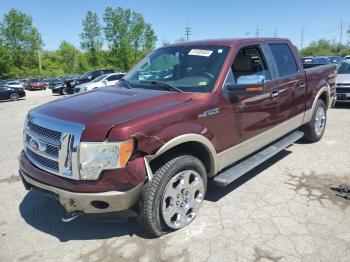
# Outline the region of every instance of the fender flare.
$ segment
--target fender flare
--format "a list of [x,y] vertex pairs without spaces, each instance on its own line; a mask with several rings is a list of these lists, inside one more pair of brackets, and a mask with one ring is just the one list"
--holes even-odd
[[209,155],[211,164],[210,162],[211,169],[207,176],[213,176],[217,172],[218,164],[218,160],[216,151],[213,145],[210,140],[203,136],[198,134],[190,133],[192,134],[184,134],[176,137],[167,142],[161,147],[157,151],[154,155],[147,155],[144,157],[146,168],[147,173],[150,180],[152,179],[153,175],[152,171],[150,167],[150,162],[160,156],[166,152],[179,145],[183,144],[187,142],[196,142],[200,144],[205,147]]
[[327,95],[327,101],[328,103],[327,108],[330,108],[331,102],[330,91],[330,87],[328,83],[325,83],[318,91],[316,95],[311,108],[306,111],[304,116],[303,123],[304,124],[310,122],[318,100],[323,93],[326,93]]

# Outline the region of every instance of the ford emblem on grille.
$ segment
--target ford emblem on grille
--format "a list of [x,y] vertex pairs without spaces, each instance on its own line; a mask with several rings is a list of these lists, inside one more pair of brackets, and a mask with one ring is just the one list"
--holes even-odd
[[46,150],[46,145],[42,143],[36,139],[35,138],[31,138],[29,141],[29,145],[32,150],[39,152],[45,152]]

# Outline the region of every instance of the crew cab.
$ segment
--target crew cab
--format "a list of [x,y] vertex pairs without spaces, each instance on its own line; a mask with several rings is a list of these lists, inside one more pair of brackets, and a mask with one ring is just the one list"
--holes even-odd
[[217,185],[224,187],[301,138],[311,142],[318,142],[324,134],[328,110],[335,102],[335,88],[336,66],[332,64],[317,66],[311,65],[305,70],[292,43],[286,39],[264,38],[214,40],[181,43],[163,47],[155,50],[141,61],[120,80],[115,87],[103,88],[61,99],[39,106],[29,112],[24,125],[24,148],[19,157],[19,172],[26,189],[40,190],[55,196],[68,213],[63,220],[68,221],[82,214],[106,213],[131,210],[135,213],[140,224],[150,235],[157,236],[185,227],[195,219],[205,197],[208,179]]

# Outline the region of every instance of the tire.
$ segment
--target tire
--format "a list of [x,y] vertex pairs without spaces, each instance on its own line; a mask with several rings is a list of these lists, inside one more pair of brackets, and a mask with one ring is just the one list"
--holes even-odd
[[18,101],[19,99],[19,95],[16,93],[11,93],[10,96],[10,100],[13,101]]
[[152,179],[145,184],[140,202],[140,207],[139,214],[137,219],[141,227],[150,235],[154,237],[158,237],[167,233],[181,228],[192,222],[195,218],[203,201],[206,192],[207,182],[207,176],[205,168],[202,162],[196,157],[189,155],[180,155],[169,160],[158,168]]
[[322,100],[318,100],[310,122],[304,126],[303,131],[304,131],[304,135],[303,139],[306,141],[311,142],[315,142],[319,141],[322,137],[324,133],[326,125],[327,119],[327,112],[325,104]]

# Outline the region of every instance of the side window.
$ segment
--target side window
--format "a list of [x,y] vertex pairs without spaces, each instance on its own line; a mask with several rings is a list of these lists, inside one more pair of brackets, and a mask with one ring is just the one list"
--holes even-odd
[[276,63],[278,73],[279,77],[282,77],[295,74],[299,71],[298,70],[294,57],[294,56],[289,47],[287,44],[269,44],[273,57]]
[[116,77],[117,81],[118,80],[122,79],[125,74],[118,74]]
[[260,83],[263,81],[271,79],[270,72],[267,66],[264,58],[259,46],[248,46],[250,47],[245,47],[240,50],[236,56],[231,68],[233,70],[229,74],[229,78],[233,78],[235,83],[240,84],[249,84]]
[[109,77],[108,76],[107,81],[116,81],[117,79],[117,75],[113,75]]

